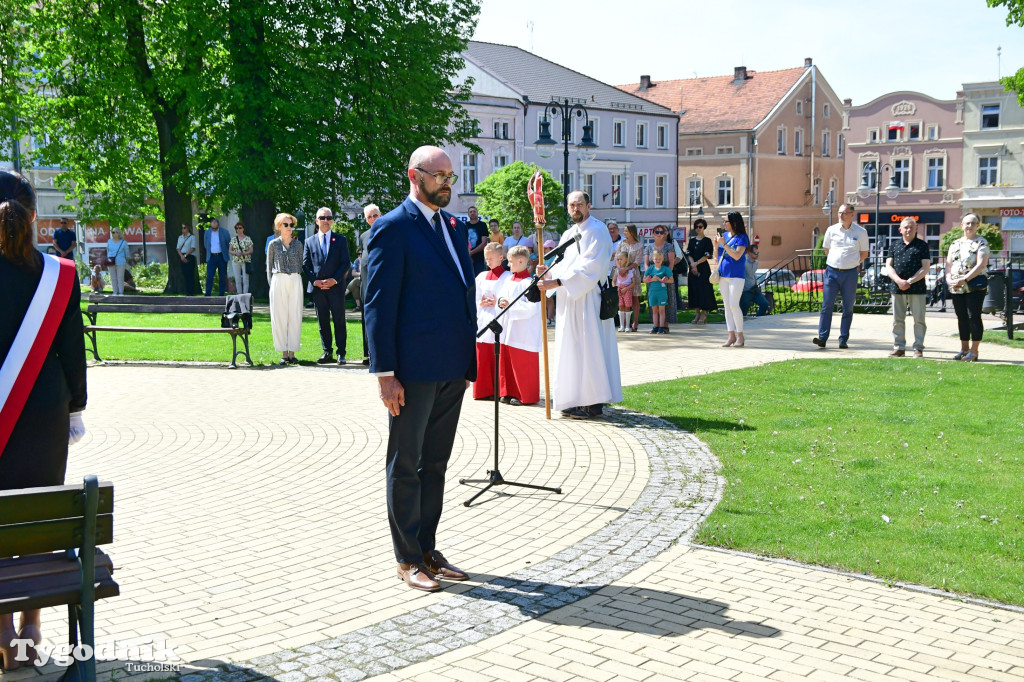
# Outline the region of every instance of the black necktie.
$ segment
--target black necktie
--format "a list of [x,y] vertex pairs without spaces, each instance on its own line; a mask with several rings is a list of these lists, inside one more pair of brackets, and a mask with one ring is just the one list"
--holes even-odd
[[443,246],[447,249],[447,243],[445,240],[443,233],[443,228],[441,220],[440,211],[435,212],[433,219],[433,225],[436,236],[439,238]]

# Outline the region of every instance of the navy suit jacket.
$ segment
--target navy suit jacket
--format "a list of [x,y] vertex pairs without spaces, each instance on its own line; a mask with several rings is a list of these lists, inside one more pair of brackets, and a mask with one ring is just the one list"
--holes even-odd
[[[221,250],[221,256],[225,262],[230,262],[229,246],[231,237],[228,233],[227,229],[222,226],[217,229]],[[213,233],[213,229],[206,229],[204,232],[204,244],[206,255],[206,261],[208,264],[212,255],[211,248],[211,240]]]
[[468,251],[468,235],[464,225],[442,210],[442,222],[451,237],[459,262],[454,262],[446,245],[439,242],[432,227],[411,199],[407,198],[400,206],[374,222],[369,239],[364,309],[371,373],[393,371],[401,382],[442,382],[476,378],[475,339],[476,321],[474,272]]
[[344,295],[345,275],[351,265],[347,241],[344,236],[332,232],[328,233],[329,249],[325,259],[320,244],[321,234],[319,230],[312,236],[307,238],[304,243],[303,268],[308,281],[307,293],[313,292],[315,288],[312,283],[317,280],[334,279],[339,283],[324,293],[330,294],[338,290]]

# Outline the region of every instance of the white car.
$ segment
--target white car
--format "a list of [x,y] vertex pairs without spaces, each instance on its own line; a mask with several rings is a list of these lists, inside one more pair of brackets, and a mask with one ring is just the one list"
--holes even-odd
[[756,280],[759,285],[763,286],[768,285],[790,287],[796,284],[797,278],[793,272],[787,269],[772,270],[764,268],[760,268],[755,271]]

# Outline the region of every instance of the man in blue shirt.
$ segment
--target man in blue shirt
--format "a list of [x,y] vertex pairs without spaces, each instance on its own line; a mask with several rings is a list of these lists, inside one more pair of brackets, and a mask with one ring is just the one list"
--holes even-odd
[[230,238],[226,230],[220,229],[219,219],[212,219],[210,223],[210,229],[205,231],[204,238],[204,247],[206,251],[206,259],[207,267],[205,293],[207,297],[211,296],[214,273],[219,273],[219,295],[224,296],[226,292],[227,266]]
[[58,256],[70,260],[74,260],[74,251],[77,245],[76,238],[74,231],[70,229],[66,218],[60,218],[60,227],[54,232],[53,239],[54,248]]

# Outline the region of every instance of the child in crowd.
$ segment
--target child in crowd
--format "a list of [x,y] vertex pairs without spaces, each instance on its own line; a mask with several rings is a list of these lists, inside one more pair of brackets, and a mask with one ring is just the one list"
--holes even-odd
[[[497,296],[501,286],[511,275],[502,267],[503,249],[501,244],[492,242],[485,245],[484,256],[488,270],[476,275],[477,325],[478,330],[487,326],[498,313]],[[477,365],[477,379],[473,386],[473,398],[479,400],[493,398],[495,390],[494,383],[494,333],[489,331],[477,339],[476,349]]]
[[94,293],[102,293],[105,286],[103,278],[103,272],[100,265],[94,265],[91,273],[90,284],[91,288]]
[[615,261],[617,266],[616,271],[616,281],[619,299],[619,310],[620,332],[626,332],[631,331],[632,303],[632,293],[635,269],[629,263],[627,254],[621,251],[616,254]]
[[[525,296],[520,298],[502,319],[504,331],[500,354],[500,393],[502,402],[516,406],[539,402],[539,354],[541,345],[540,312],[540,303],[529,302]],[[512,274],[502,284],[497,303],[500,309],[507,308],[532,281],[529,273],[530,249],[525,246],[512,246],[507,253]]]
[[668,333],[668,329],[665,325],[666,310],[668,291],[666,284],[672,282],[672,272],[664,263],[664,254],[659,250],[654,250],[652,254],[652,263],[647,269],[644,274],[643,282],[647,283],[647,293],[648,303],[651,313],[653,327],[650,333],[654,334],[663,333]]

